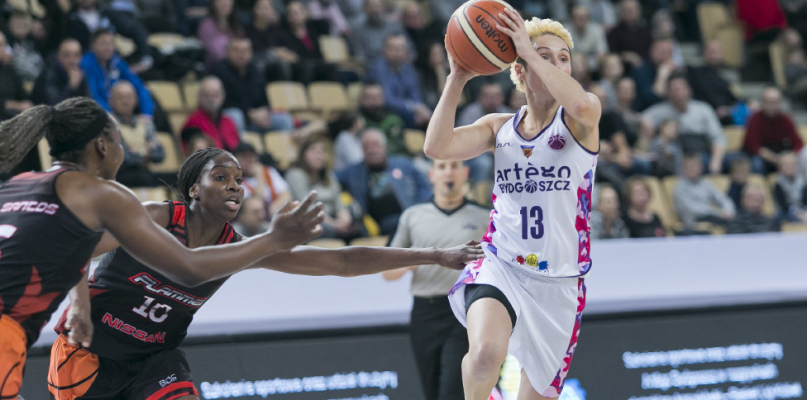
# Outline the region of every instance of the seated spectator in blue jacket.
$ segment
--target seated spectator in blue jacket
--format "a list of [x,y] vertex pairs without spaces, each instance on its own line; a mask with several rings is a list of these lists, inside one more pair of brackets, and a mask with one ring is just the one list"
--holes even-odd
[[91,97],[85,74],[80,65],[82,57],[82,49],[80,43],[74,39],[65,39],[61,44],[55,57],[51,59],[35,82],[31,95],[31,100],[36,104],[55,105],[62,101],[72,97],[80,96]]
[[372,65],[367,75],[368,80],[379,83],[384,91],[387,105],[393,108],[410,127],[425,127],[431,118],[432,112],[423,102],[419,85],[419,78],[416,70],[411,62],[407,41],[404,35],[395,34],[387,37],[384,46],[383,55]]
[[149,92],[139,77],[130,70],[128,63],[115,53],[113,34],[109,30],[99,29],[93,35],[91,43],[91,51],[85,54],[81,62],[81,68],[85,71],[92,98],[98,102],[104,109],[111,111],[109,103],[110,92],[113,85],[120,80],[128,81],[135,89],[140,100],[139,114],[153,116],[154,105]]
[[336,173],[343,189],[351,194],[367,215],[371,216],[379,225],[382,235],[391,235],[396,231],[398,220],[403,210],[415,204],[427,201],[432,195],[431,186],[425,177],[419,173],[412,162],[407,158],[393,156],[388,158],[386,148],[386,138],[383,132],[376,129],[367,129],[362,135],[362,146],[364,154],[364,161],[349,166]]

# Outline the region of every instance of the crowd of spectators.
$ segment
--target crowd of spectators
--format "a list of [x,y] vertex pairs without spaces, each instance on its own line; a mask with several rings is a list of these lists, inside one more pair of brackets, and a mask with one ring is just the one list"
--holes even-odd
[[[155,132],[172,132],[185,154],[212,145],[235,153],[242,165],[248,197],[237,222],[247,233],[257,233],[283,202],[300,198],[315,188],[326,206],[325,236],[348,240],[368,234],[367,218],[375,221],[379,234],[392,234],[403,209],[430,198],[426,157],[407,146],[405,131],[426,128],[450,70],[443,42],[446,21],[463,0],[398,1],[394,0],[85,0],[60,1],[40,0],[45,13],[3,6],[0,25],[0,87],[0,119],[9,118],[37,104],[53,105],[72,96],[91,96],[118,119],[125,144],[125,159],[118,180],[133,187],[162,185],[166,178],[149,170],[167,156]],[[598,181],[602,183],[592,215],[592,230],[595,238],[639,237],[701,233],[704,222],[731,232],[777,230],[782,222],[807,221],[807,160],[797,126],[782,104],[784,98],[799,107],[807,92],[807,60],[803,37],[807,32],[807,0],[722,0],[742,23],[749,67],[760,45],[777,39],[785,48],[786,92],[771,86],[758,98],[745,97],[737,88],[748,68],[727,68],[720,40],[701,41],[697,20],[697,0],[640,2],[636,0],[513,0],[521,15],[560,19],[574,36],[573,76],[603,104]],[[356,108],[316,120],[272,106],[265,89],[274,81],[361,83]],[[485,114],[513,112],[527,103],[524,94],[514,89],[506,73],[473,79],[466,88],[456,124],[466,126]],[[198,81],[195,107],[178,130],[172,130],[165,111],[148,88],[148,80],[191,75]],[[288,132],[294,142],[297,161],[285,170],[244,140],[244,133]],[[679,177],[670,195],[679,223],[671,230],[651,209],[653,191],[643,177],[665,178]],[[177,33],[199,51],[175,54],[149,44],[150,33]],[[493,181],[492,152],[468,161],[472,186]],[[348,46],[350,63],[327,62],[321,40],[335,38]],[[730,149],[725,129],[740,126],[746,133],[740,150]],[[699,45],[701,62],[688,61],[681,51],[684,43]],[[724,191],[706,178],[729,173],[730,186]],[[116,44],[122,36],[135,45],[124,57]],[[768,175],[767,186],[748,181],[748,175]],[[36,168],[33,152],[17,170]],[[775,216],[762,211],[774,206]]]

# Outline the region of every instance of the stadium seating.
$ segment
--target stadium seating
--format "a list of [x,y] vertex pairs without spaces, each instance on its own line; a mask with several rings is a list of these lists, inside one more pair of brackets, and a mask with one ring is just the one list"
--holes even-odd
[[334,82],[314,82],[308,85],[308,96],[310,100],[310,105],[312,110],[318,111],[322,112],[323,118],[328,119],[333,112],[347,111],[350,107],[344,85]]
[[729,152],[734,152],[741,151],[743,147],[745,138],[745,128],[742,126],[738,126],[728,126],[724,127],[724,132],[727,142],[727,146],[726,150]]
[[374,236],[376,237],[361,238],[353,239],[350,243],[351,246],[361,246],[378,247],[382,247],[386,246],[389,240],[389,236]]
[[166,187],[150,187],[146,188],[130,188],[141,202],[146,202],[150,201],[155,202],[162,202],[170,199]]
[[417,155],[423,153],[423,151],[425,140],[425,132],[420,130],[412,129],[406,129],[404,132],[405,145],[410,154]]
[[273,82],[268,84],[266,89],[268,98],[273,110],[296,111],[303,111],[310,110],[310,104],[306,94],[305,86],[300,82],[282,81],[280,82]]
[[305,245],[316,247],[330,249],[338,248],[346,246],[346,242],[341,239],[333,238],[322,238],[320,239],[316,239],[309,242]]
[[264,135],[264,145],[266,150],[276,161],[279,169],[284,170],[288,168],[297,159],[298,153],[298,148],[294,143],[291,136],[285,132],[274,131]]
[[190,81],[188,82],[184,82],[182,86],[182,91],[184,99],[185,108],[188,112],[196,109],[198,105],[198,95],[200,83],[196,81]]
[[245,132],[240,135],[242,141],[249,144],[254,147],[256,151],[260,154],[266,152],[262,136],[261,134],[253,132]]
[[148,81],[146,84],[153,97],[157,99],[164,110],[168,112],[182,111],[186,110],[182,97],[179,85],[177,83],[168,81]]

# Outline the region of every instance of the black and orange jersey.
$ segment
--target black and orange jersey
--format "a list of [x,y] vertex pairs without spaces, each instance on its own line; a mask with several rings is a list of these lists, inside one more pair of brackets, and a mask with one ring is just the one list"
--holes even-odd
[[[90,351],[102,357],[120,360],[136,358],[162,350],[176,348],[184,338],[196,312],[228,278],[224,278],[195,287],[188,287],[175,282],[138,261],[122,248],[106,254],[94,272],[90,284],[92,314],[94,333]],[[187,205],[181,202],[169,202],[171,221],[166,229],[187,247]],[[240,236],[227,223],[216,244],[225,244],[237,241]],[[61,322],[56,331],[64,331]]]
[[63,173],[72,169],[60,168],[44,172],[30,172],[17,175],[0,187],[0,310],[21,325],[25,331],[29,346],[37,340],[41,329],[65,297],[68,291],[81,280],[95,247],[103,234],[89,229],[62,203],[55,190],[56,179]]

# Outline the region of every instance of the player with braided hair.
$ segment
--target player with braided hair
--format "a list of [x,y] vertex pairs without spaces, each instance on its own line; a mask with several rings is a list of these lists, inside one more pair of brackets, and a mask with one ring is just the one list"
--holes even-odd
[[[184,338],[195,313],[226,281],[226,277],[195,287],[183,285],[139,262],[124,249],[119,249],[115,238],[107,234],[96,249],[95,256],[108,252],[94,273],[90,283],[92,318],[95,335],[89,348],[80,348],[71,344],[63,334],[53,344],[48,381],[50,390],[56,400],[119,398],[158,400],[198,400],[189,367],[181,350],[177,349]],[[186,246],[221,245],[239,242],[243,238],[227,223],[236,216],[243,199],[242,172],[237,160],[228,151],[208,148],[196,152],[185,161],[178,174],[177,190],[184,201],[145,203],[145,207],[153,220]],[[410,249],[355,247],[324,249],[303,246],[270,256],[257,263],[253,267],[306,275],[328,275],[351,276],[374,273],[407,265],[428,262],[460,269],[466,263],[482,255],[477,242],[448,249]],[[56,330],[64,333],[66,328],[60,325]]]
[[69,341],[90,346],[92,333],[86,277],[87,267],[93,250],[106,231],[139,260],[183,284],[192,286],[223,277],[240,270],[273,253],[285,251],[318,235],[321,230],[321,204],[313,207],[314,193],[295,208],[288,207],[273,219],[271,231],[231,246],[188,249],[154,223],[131,191],[113,181],[123,159],[121,136],[113,119],[93,100],[86,98],[71,98],[54,106],[36,106],[0,124],[0,172],[8,172],[44,135],[50,146],[55,165],[47,171],[23,173],[0,186],[0,377],[0,399],[16,399],[22,382],[22,372],[28,347],[36,341],[41,328],[70,290],[71,310],[67,315],[65,327],[70,329]]

